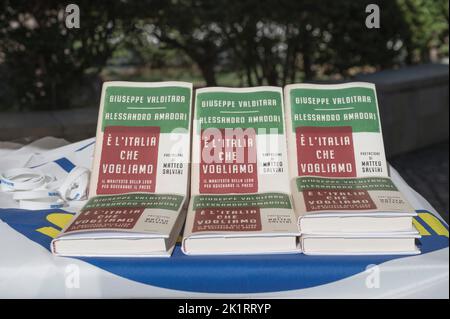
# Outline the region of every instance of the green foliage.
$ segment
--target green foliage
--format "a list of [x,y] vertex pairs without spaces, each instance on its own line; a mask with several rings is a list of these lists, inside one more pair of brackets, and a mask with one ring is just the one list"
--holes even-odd
[[13,109],[52,109],[68,107],[85,94],[85,90],[92,89],[86,80],[91,80],[101,70],[112,53],[115,47],[112,41],[117,36],[117,6],[112,4],[102,5],[88,1],[76,1],[82,9],[81,28],[68,30],[65,25],[65,5],[57,1],[3,1],[0,10],[0,51],[4,61],[1,65],[1,74],[2,82],[7,84],[7,94],[0,94],[0,101],[2,108]]
[[[144,25],[151,25],[148,31],[167,47],[186,53],[201,70],[207,85],[216,85],[216,72],[225,69],[237,73],[244,85],[283,85],[290,82],[314,79],[325,76],[349,76],[355,71],[369,67],[374,70],[430,61],[430,47],[439,47],[441,54],[448,51],[448,2],[441,0],[436,1],[408,0],[381,0],[377,2],[381,10],[381,29],[367,29],[365,25],[367,1],[299,0],[249,0],[234,2],[223,0],[210,1],[194,0],[172,0],[161,3],[156,15],[141,15],[140,22]],[[418,58],[412,58],[417,52],[421,53]]]
[[449,4],[448,0],[397,0],[399,7],[401,11],[401,15],[408,27],[408,33],[404,40],[408,56],[407,58],[409,63],[428,62],[433,54],[442,55],[448,55],[448,42]]
[[[97,105],[98,93],[86,94],[101,71],[110,79],[168,80],[179,79],[198,81],[200,76],[206,85],[280,85],[300,81],[352,76],[355,72],[396,67],[408,64],[434,61],[448,55],[448,0],[377,0],[381,13],[381,29],[367,29],[365,25],[367,1],[303,0],[243,0],[239,1],[219,0],[128,0],[101,2],[77,1],[81,11],[81,29],[68,31],[64,25],[64,6],[56,0],[42,2],[5,0],[0,6],[0,78],[5,85],[0,86],[0,108],[49,109],[74,106],[80,104]],[[124,65],[140,71],[124,73]]]

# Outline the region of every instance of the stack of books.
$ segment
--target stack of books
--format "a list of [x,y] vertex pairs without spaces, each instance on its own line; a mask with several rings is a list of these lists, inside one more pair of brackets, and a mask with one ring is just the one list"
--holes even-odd
[[411,254],[420,253],[415,243],[419,235],[413,224],[414,210],[389,177],[388,164],[386,160],[375,86],[368,83],[349,83],[337,85],[296,84],[285,87],[286,115],[291,181],[291,186],[295,209],[299,217],[302,250],[306,254],[344,255],[351,254]]
[[187,202],[190,154],[190,141],[192,90],[192,84],[180,82],[141,83],[129,82],[106,82],[103,86],[97,128],[95,151],[90,185],[88,202],[51,244],[53,254],[65,256],[95,256],[170,257],[185,220],[185,206]]
[[145,257],[170,256],[185,223],[181,249],[187,255],[303,253],[310,254],[419,254],[416,242],[419,235],[413,224],[414,210],[390,179],[384,147],[375,86],[367,83],[351,83],[339,85],[288,85],[283,91],[280,87],[230,88],[217,87],[198,89],[195,94],[194,121],[191,125],[192,84],[180,82],[140,83],[122,82],[106,82],[103,87],[98,122],[97,135],[88,202],[51,244],[53,254],[68,256],[126,256]]
[[182,248],[185,253],[190,255],[207,254],[258,254],[299,252],[297,219],[291,204],[283,106],[283,93],[281,88],[273,87],[266,87],[235,89],[215,87],[196,90],[193,132],[191,197],[183,239]]

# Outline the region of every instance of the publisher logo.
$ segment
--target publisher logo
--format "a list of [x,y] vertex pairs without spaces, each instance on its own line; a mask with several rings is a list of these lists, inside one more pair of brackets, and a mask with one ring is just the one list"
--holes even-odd
[[307,190],[303,191],[303,194],[307,211],[336,210],[368,210],[377,208],[370,196],[367,190],[346,190],[344,189],[328,191],[329,190]]

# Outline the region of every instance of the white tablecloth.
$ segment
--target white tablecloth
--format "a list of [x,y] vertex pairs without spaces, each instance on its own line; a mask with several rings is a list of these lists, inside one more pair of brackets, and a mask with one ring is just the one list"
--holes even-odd
[[[422,234],[421,244],[422,254],[415,256],[332,256],[325,257],[296,255],[190,257],[183,255],[178,246],[171,258],[142,259],[122,258],[72,258],[54,257],[49,251],[49,243],[71,217],[71,212],[76,211],[80,204],[73,204],[65,210],[33,211],[18,210],[16,203],[9,194],[0,192],[0,298],[53,298],[116,297],[131,298],[154,297],[229,297],[348,298],[449,298],[449,267],[448,226],[426,200],[409,187],[392,167],[391,175],[398,188],[405,194],[419,213],[416,223]],[[61,139],[45,138],[24,147],[10,143],[0,143],[0,171],[15,167],[36,167],[62,179],[74,165],[89,167],[92,160],[94,138],[69,145]]]

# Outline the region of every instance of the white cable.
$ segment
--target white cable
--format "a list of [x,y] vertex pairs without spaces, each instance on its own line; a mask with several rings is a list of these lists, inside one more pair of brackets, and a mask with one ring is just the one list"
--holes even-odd
[[0,174],[0,184],[2,191],[29,190],[35,189],[45,184],[46,180],[46,176],[40,172],[26,168],[20,168],[16,169],[10,169],[6,171],[2,174]]
[[46,198],[55,197],[59,198],[60,196],[59,192],[55,191],[47,190],[34,190],[32,191],[22,191],[13,193],[13,199],[16,200],[28,200]]
[[88,169],[81,167],[75,167],[69,174],[61,185],[58,190],[61,196],[65,200],[70,200],[68,201],[77,200],[81,200],[85,198],[87,194],[87,190],[89,182],[89,177],[90,173]]
[[10,169],[0,175],[0,190],[7,192],[13,192],[13,199],[18,200],[20,208],[32,210],[51,209],[61,208],[67,206],[67,201],[80,201],[86,199],[90,172],[88,169],[81,167],[74,167],[60,186],[56,188],[57,181],[53,178],[38,171],[27,168]]
[[19,206],[21,209],[34,210],[56,209],[62,208],[67,206],[67,203],[61,199],[45,198],[40,198],[42,199],[26,200],[20,200],[19,202]]

